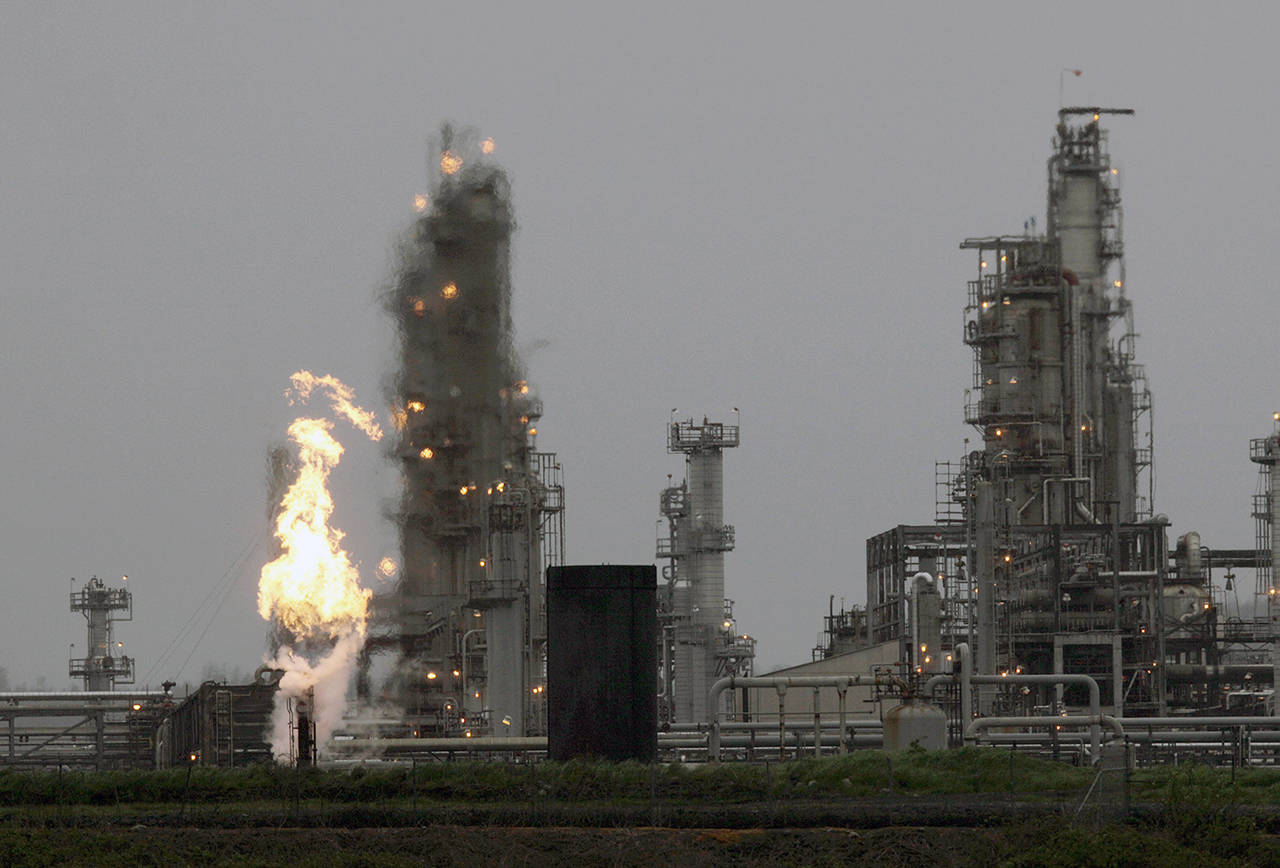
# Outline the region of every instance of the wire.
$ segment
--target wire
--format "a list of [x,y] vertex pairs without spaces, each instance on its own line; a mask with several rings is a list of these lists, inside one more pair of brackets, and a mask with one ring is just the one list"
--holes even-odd
[[[247,560],[254,554],[264,538],[264,531],[260,528],[250,539],[240,553],[187,618],[179,629],[177,633],[157,658],[143,678],[143,683],[149,683],[151,676],[171,659],[198,622],[207,606],[220,594],[221,598],[210,619],[211,624],[225,603],[229,591],[244,574],[243,569]],[[207,624],[196,642],[197,646],[209,629]],[[183,669],[194,651],[194,647],[183,664]]]

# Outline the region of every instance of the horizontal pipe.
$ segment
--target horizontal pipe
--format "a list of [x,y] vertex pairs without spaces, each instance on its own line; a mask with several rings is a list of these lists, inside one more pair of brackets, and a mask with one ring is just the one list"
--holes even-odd
[[143,690],[138,692],[115,691],[71,691],[49,692],[0,692],[0,702],[15,703],[25,701],[37,702],[59,700],[86,701],[109,700],[117,700],[121,702],[137,701],[143,699],[169,699],[177,701],[173,696],[162,691],[151,691]]
[[546,750],[549,740],[545,737],[447,737],[443,738],[378,738],[339,740],[327,743],[326,750],[333,753],[347,753],[357,750],[400,752],[464,751],[472,752]]
[[1249,680],[1257,684],[1272,684],[1274,672],[1272,664],[1168,664],[1165,668],[1165,677],[1167,682],[1180,683],[1201,683],[1211,681],[1223,681],[1231,683],[1242,683]]
[[1117,738],[1123,738],[1125,734],[1124,726],[1116,718],[1109,715],[1072,715],[1064,716],[1046,715],[1044,716],[1022,716],[977,718],[969,723],[964,732],[966,741],[976,737],[980,731],[994,727],[1056,726],[1108,726]]
[[[720,727],[722,732],[761,731],[777,732],[779,725],[775,714],[770,719],[762,720],[721,722]],[[669,731],[675,733],[710,733],[711,725],[707,723],[678,723],[670,725]],[[845,725],[846,729],[882,729],[883,725],[877,718],[846,721]],[[786,729],[803,729],[810,732],[814,729],[812,720],[798,721],[792,720],[785,723]],[[823,719],[820,726],[824,729],[840,729],[839,719]],[[764,716],[757,712],[752,712],[759,717]]]
[[1271,729],[1280,729],[1280,717],[1256,716],[1180,717],[1126,717],[1116,718],[1127,728],[1137,729],[1149,726],[1176,727],[1191,727],[1208,726],[1219,727],[1248,726]]
[[[660,735],[658,742],[660,748],[673,749],[701,749],[707,746],[707,740],[692,735],[672,733]],[[755,740],[748,736],[739,734],[726,734],[721,737],[721,747],[753,748],[759,751],[768,751],[777,748],[777,740]],[[875,747],[883,744],[883,736],[878,733],[858,733],[846,737],[844,744],[852,744],[865,747]],[[812,732],[807,733],[797,733],[787,738],[787,748],[812,747],[813,741]],[[839,747],[841,743],[838,733],[822,733],[820,744],[824,747]]]
[[857,686],[877,686],[894,684],[905,686],[897,676],[867,675],[825,675],[821,676],[749,676],[745,677],[731,676],[719,679],[710,688],[707,702],[712,714],[711,729],[708,740],[708,759],[712,762],[719,762],[720,726],[719,700],[724,691],[736,688],[754,688],[774,687],[781,697],[789,687],[807,687],[811,688],[832,687],[841,690]]

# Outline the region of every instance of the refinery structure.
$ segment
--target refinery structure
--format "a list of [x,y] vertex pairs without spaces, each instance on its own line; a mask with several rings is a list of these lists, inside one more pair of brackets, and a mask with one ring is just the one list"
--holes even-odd
[[[509,243],[514,224],[506,175],[488,159],[493,143],[444,128],[433,190],[416,201],[420,215],[404,247],[400,271],[386,301],[400,332],[400,364],[390,395],[399,435],[393,453],[402,471],[403,495],[394,517],[399,530],[401,557],[394,590],[375,596],[358,682],[360,700],[401,709],[403,729],[419,733],[531,735],[545,732],[545,568],[564,562],[563,484],[557,456],[535,447],[541,405],[531,391],[513,347]],[[381,656],[391,665],[376,666]]]
[[[961,339],[973,353],[962,418],[974,430],[959,459],[936,463],[933,523],[892,526],[866,540],[865,606],[830,607],[812,661],[764,675],[754,673],[755,640],[737,623],[725,569],[737,535],[727,519],[724,454],[741,446],[739,421],[670,414],[665,449],[684,460],[684,479],[669,478],[659,497],[656,589],[624,646],[654,650],[659,754],[683,759],[756,758],[866,746],[943,748],[984,739],[1057,755],[1070,742],[1080,761],[1099,761],[1104,728],[1153,750],[1203,750],[1232,736],[1232,750],[1271,763],[1280,762],[1280,710],[1276,703],[1280,610],[1274,566],[1280,554],[1280,421],[1240,452],[1259,467],[1253,548],[1217,548],[1189,530],[1173,537],[1170,517],[1155,508],[1152,390],[1137,354],[1134,308],[1126,278],[1119,173],[1111,162],[1104,123],[1134,114],[1128,109],[1061,108],[1048,161],[1046,218],[1028,220],[1021,233],[963,239],[976,271],[964,287]],[[68,663],[83,692],[4,694],[8,765],[170,766],[185,763],[236,765],[271,759],[538,754],[547,746],[548,569],[565,565],[565,491],[558,457],[536,446],[542,407],[514,350],[509,247],[514,226],[507,177],[492,159],[493,141],[446,127],[385,303],[399,333],[396,367],[387,389],[394,429],[386,450],[400,471],[400,495],[389,511],[400,547],[377,566],[386,582],[370,592],[341,547],[324,481],[342,452],[324,419],[298,419],[290,431],[301,453],[271,452],[271,521],[318,533],[343,606],[331,612],[326,591],[293,588],[289,548],[308,549],[277,528],[278,558],[263,569],[259,611],[273,623],[273,654],[248,685],[205,684],[181,699],[164,689],[126,692],[135,670],[111,626],[132,616],[132,594],[94,579],[71,593],[71,609],[87,618],[87,651]],[[291,395],[326,391],[336,411],[375,441],[382,429],[338,380],[299,372]],[[318,483],[305,504],[293,496],[309,467]],[[312,661],[294,666],[293,645]]]
[[[964,419],[977,435],[961,460],[937,463],[934,524],[895,526],[866,540],[866,606],[831,610],[812,664],[785,671],[792,673],[892,662],[920,682],[956,667],[962,644],[977,674],[1012,679],[1034,675],[1043,682],[980,688],[973,715],[1060,714],[1087,701],[1082,680],[1050,681],[1049,676],[1086,676],[1096,684],[1101,708],[1116,718],[1274,714],[1275,590],[1270,572],[1277,538],[1275,473],[1277,434],[1253,442],[1249,453],[1263,473],[1255,503],[1256,549],[1209,548],[1194,531],[1169,540],[1170,518],[1153,507],[1152,392],[1136,354],[1133,306],[1127,292],[1118,170],[1110,164],[1104,120],[1133,114],[1132,110],[1069,106],[1060,111],[1048,167],[1047,213],[1042,233],[1030,219],[1021,234],[966,238],[959,246],[975,255],[976,275],[966,285],[962,339],[973,351],[972,377],[965,390]],[[1256,575],[1253,603],[1228,614],[1213,587],[1216,570],[1233,590],[1238,569]]]
[[667,437],[667,451],[685,456],[686,477],[679,485],[670,485],[660,492],[660,517],[656,557],[668,561],[662,568],[658,600],[659,648],[659,720],[665,724],[706,722],[713,713],[733,708],[713,708],[708,704],[710,687],[720,678],[751,675],[755,652],[754,642],[747,633],[738,633],[731,600],[725,598],[725,554],[735,547],[735,528],[724,521],[723,451],[739,446],[740,425],[692,419],[677,421],[673,410]]

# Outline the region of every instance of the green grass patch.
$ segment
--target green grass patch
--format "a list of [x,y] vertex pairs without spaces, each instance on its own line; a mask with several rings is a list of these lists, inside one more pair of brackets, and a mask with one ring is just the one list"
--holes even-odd
[[822,796],[865,796],[887,791],[918,794],[1003,793],[1012,789],[1021,794],[1081,789],[1090,783],[1091,771],[985,747],[943,752],[908,751],[892,754],[880,751],[859,751],[843,756],[767,764],[730,763],[715,765],[613,763],[580,761],[523,765],[477,762],[358,767],[344,770],[300,769],[263,765],[240,769],[195,768],[144,772],[36,772],[0,771],[0,806],[189,803],[311,799],[333,802],[360,802],[404,798],[465,802],[644,800],[737,802]]

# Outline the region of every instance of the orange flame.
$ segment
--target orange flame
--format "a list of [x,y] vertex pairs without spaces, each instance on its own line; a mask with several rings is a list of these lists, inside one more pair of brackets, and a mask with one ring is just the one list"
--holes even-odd
[[[281,554],[261,569],[258,605],[260,615],[281,625],[300,638],[363,636],[369,591],[360,588],[358,572],[341,545],[344,533],[328,524],[335,507],[326,483],[345,450],[331,434],[334,423],[330,420],[300,417],[291,424],[287,434],[298,450],[298,476],[281,499],[273,531],[280,545]],[[302,370],[292,376],[291,402],[306,400],[317,387],[328,393],[333,410],[350,421],[374,441],[383,435],[372,414],[354,403],[354,393],[333,376],[317,377]]]
[[488,155],[493,153],[495,149],[495,144],[493,138],[485,138],[481,144],[481,149],[484,154]]
[[442,287],[441,294],[445,299],[453,299],[457,297],[458,293],[458,289],[455,283],[451,282]]
[[451,151],[446,151],[441,155],[440,162],[440,167],[442,172],[447,175],[452,175],[458,172],[461,168],[463,164],[463,160]]
[[331,375],[318,377],[306,371],[298,371],[291,376],[292,390],[285,393],[290,396],[290,405],[308,400],[313,390],[320,388],[329,393],[333,411],[344,417],[373,440],[381,440],[382,431],[376,420],[375,414],[360,407],[354,403],[354,391]]
[[429,204],[429,200],[427,196],[423,194],[416,194],[413,201],[413,205],[416,212],[421,213],[425,212]]

